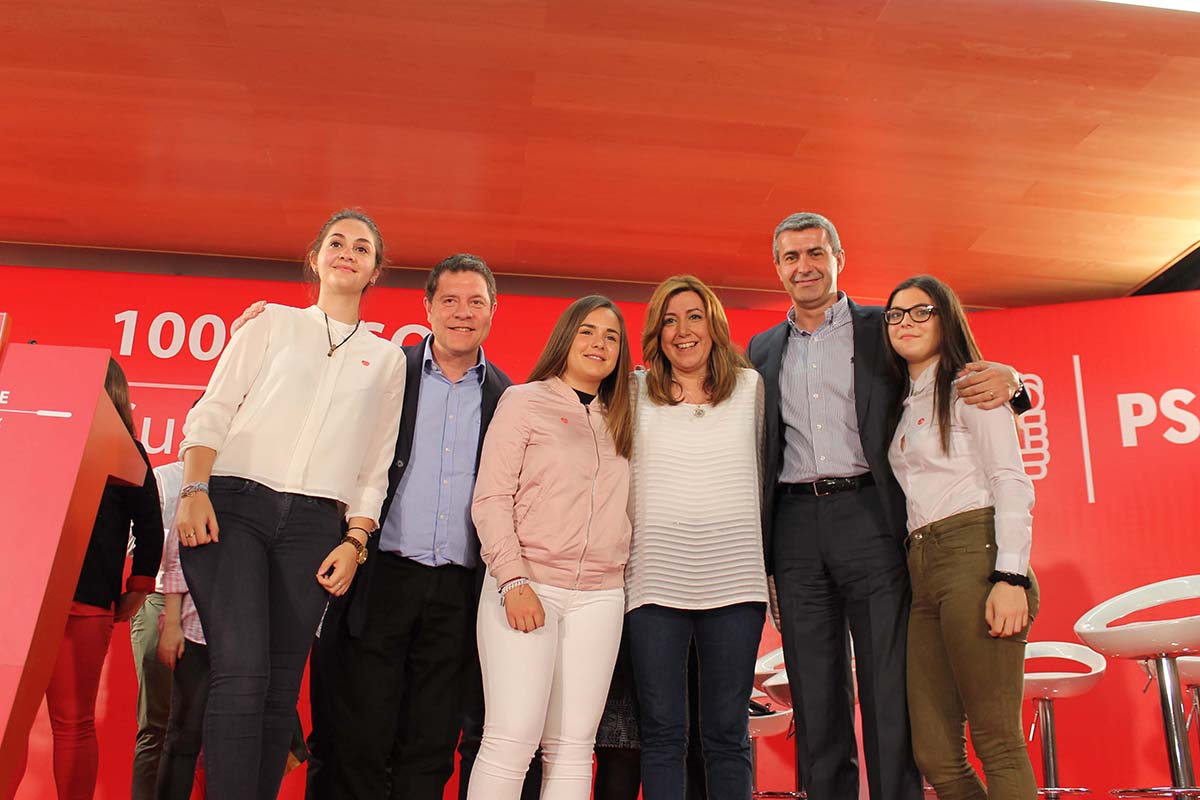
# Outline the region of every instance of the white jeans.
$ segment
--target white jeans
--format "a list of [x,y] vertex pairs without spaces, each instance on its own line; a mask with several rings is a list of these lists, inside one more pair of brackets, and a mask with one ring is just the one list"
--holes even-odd
[[609,688],[621,637],[624,606],[624,589],[578,591],[532,583],[546,613],[546,625],[528,634],[510,628],[497,594],[495,579],[487,576],[477,616],[477,633],[485,696],[485,722],[482,742],[471,775],[467,800],[518,800],[529,763],[540,742],[543,749],[542,800],[588,800],[591,791],[593,745]]

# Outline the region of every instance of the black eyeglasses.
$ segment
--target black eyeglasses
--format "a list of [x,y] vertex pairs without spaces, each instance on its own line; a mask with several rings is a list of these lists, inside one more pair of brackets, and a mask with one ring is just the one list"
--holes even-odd
[[922,323],[926,321],[937,312],[937,308],[930,304],[921,304],[906,308],[891,307],[885,310],[883,315],[885,322],[889,325],[899,325],[907,313],[914,323]]

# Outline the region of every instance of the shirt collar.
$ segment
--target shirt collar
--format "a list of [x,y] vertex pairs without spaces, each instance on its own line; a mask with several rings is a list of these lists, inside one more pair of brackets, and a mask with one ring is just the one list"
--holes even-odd
[[[433,337],[431,335],[426,337],[424,344],[423,361],[423,374],[439,373],[443,372],[433,357],[432,348]],[[484,380],[487,364],[484,351],[481,345],[477,363],[467,370],[467,374],[473,374],[481,385]]]
[[848,295],[839,291],[837,301],[824,311],[824,322],[814,331],[810,332],[798,327],[795,321],[795,306],[789,307],[786,317],[789,327],[792,334],[807,335],[813,335],[827,328],[831,330],[838,328],[852,321],[849,306]]
[[938,371],[938,365],[935,363],[926,368],[915,380],[910,379],[911,388],[910,393],[914,395],[924,392],[930,388],[933,384]]

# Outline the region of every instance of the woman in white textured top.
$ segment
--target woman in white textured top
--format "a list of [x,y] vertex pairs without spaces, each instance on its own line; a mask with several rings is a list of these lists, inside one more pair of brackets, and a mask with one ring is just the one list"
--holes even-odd
[[[328,594],[343,595],[365,555],[367,537],[377,528],[399,424],[405,376],[404,352],[362,326],[359,314],[363,292],[378,279],[383,263],[383,244],[375,223],[359,211],[341,211],[325,224],[306,257],[305,270],[320,282],[317,304],[304,309],[273,305],[239,329],[222,354],[203,396],[188,415],[180,447],[185,475],[176,517],[183,571],[207,639],[212,674],[203,736],[209,796],[230,800],[275,798],[284,772],[304,664]],[[343,506],[349,529],[342,536]]]
[[[909,378],[909,391],[894,414],[897,424],[889,453],[890,464],[907,498],[908,558],[913,597],[908,629],[907,684],[915,761],[942,800],[1034,800],[1037,788],[1021,729],[1024,650],[1030,623],[1038,608],[1038,587],[1029,563],[1032,537],[1033,484],[1023,470],[1015,419],[1008,405],[985,411],[956,397],[955,377],[967,362],[981,359],[958,297],[947,285],[928,275],[903,281],[892,293],[884,314],[887,342],[895,367]],[[966,756],[964,727],[969,721],[973,745],[987,777],[986,790]]]
[[747,709],[767,598],[760,520],[763,389],[759,375],[732,346],[726,315],[715,293],[693,276],[675,276],[658,285],[650,301],[642,341],[646,370],[635,372],[635,420],[630,499],[633,534],[626,574],[626,628],[640,708],[642,785],[645,800],[680,800],[684,797],[687,724],[687,670],[689,642],[695,638],[699,664],[701,733],[709,796],[723,800],[749,800],[753,783]]

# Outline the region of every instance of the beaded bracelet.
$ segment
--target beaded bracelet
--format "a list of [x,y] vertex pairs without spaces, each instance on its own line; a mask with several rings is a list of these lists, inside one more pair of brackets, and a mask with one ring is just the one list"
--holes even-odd
[[992,571],[988,578],[989,583],[995,584],[1001,582],[1021,587],[1027,589],[1031,588],[1031,582],[1027,575],[1001,571]]
[[503,606],[505,601],[505,596],[512,590],[521,586],[530,584],[529,578],[519,577],[506,582],[503,586],[499,587],[498,592],[500,596],[501,605]]

